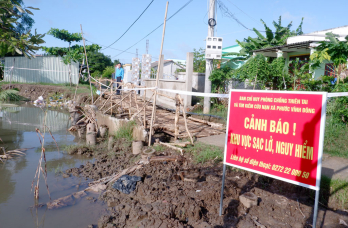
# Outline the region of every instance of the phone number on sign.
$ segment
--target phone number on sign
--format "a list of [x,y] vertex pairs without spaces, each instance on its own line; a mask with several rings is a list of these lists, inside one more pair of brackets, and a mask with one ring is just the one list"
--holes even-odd
[[301,177],[306,179],[308,178],[310,173],[308,172],[303,172],[300,170],[293,169],[286,167],[277,165],[273,165],[271,169],[274,171],[280,172],[291,175]]

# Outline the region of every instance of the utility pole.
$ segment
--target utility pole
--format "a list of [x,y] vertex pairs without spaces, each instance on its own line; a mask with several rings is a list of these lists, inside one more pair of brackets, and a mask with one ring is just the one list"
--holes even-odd
[[[209,79],[211,72],[213,68],[213,59],[206,59],[206,65],[205,78],[205,82],[204,93],[211,93],[211,82]],[[216,20],[215,19],[215,0],[210,0],[209,7],[208,5],[209,15],[209,21],[212,19]],[[205,114],[209,114],[210,112],[211,102],[211,98],[209,97],[204,97],[204,104],[203,113]],[[215,23],[212,24],[208,23],[208,37],[213,37],[214,35],[214,29]]]

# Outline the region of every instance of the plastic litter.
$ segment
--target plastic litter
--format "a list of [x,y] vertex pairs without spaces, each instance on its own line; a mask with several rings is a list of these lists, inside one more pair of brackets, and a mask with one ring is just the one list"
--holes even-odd
[[39,98],[38,96],[38,99],[34,101],[34,105],[37,106],[41,106],[45,105],[44,99],[41,95]]
[[129,194],[135,190],[137,182],[140,181],[141,181],[141,177],[137,176],[122,175],[113,185],[113,188],[118,190],[122,192],[122,193]]

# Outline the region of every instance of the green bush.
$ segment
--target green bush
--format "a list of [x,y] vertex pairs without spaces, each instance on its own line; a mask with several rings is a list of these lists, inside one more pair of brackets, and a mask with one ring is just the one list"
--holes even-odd
[[130,142],[133,141],[133,129],[136,124],[136,122],[134,121],[130,121],[128,122],[119,128],[115,135],[115,139],[121,139],[121,138],[125,139]]
[[102,73],[98,70],[94,71],[91,75],[93,77],[98,77],[98,78],[102,76]]
[[114,66],[109,66],[105,68],[102,74],[102,77],[105,78],[111,78],[111,76],[114,72],[115,74],[115,70]]
[[196,142],[194,146],[190,146],[185,150],[194,156],[193,157],[193,158],[196,163],[205,163],[211,161],[219,162],[223,160],[223,149],[219,147],[211,145],[208,145],[200,142]]
[[22,100],[20,95],[17,93],[19,93],[18,90],[2,90],[4,91],[0,91],[0,101],[18,101]]

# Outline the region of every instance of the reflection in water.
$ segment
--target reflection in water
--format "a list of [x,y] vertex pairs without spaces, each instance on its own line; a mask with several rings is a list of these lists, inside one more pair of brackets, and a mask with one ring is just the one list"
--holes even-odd
[[[45,114],[43,110],[39,108],[29,107],[8,107],[3,111],[2,120],[3,124],[2,129],[10,130],[25,131],[35,131],[35,127],[41,129],[45,116]],[[70,117],[66,113],[55,111],[47,110],[46,122],[46,126],[48,126],[52,133],[67,129],[67,123]]]
[[[5,108],[0,106],[0,137],[4,142],[0,144],[8,150],[20,148],[31,148],[26,151],[24,156],[12,159],[0,164],[0,227],[47,227],[51,228],[60,227],[85,227],[89,224],[96,222],[100,216],[102,208],[99,204],[92,204],[86,200],[82,200],[72,207],[68,207],[57,210],[47,210],[45,206],[41,208],[29,208],[35,204],[33,194],[30,190],[35,171],[41,154],[35,151],[41,151],[40,147],[40,143],[34,128],[42,129],[42,124],[45,112],[41,108],[27,107],[7,107]],[[65,196],[69,195],[76,191],[76,186],[87,186],[87,181],[83,178],[76,177],[64,178],[56,173],[72,167],[76,167],[92,160],[82,156],[79,157],[68,155],[62,152],[59,153],[56,148],[55,143],[49,134],[45,134],[45,146],[50,152],[46,154],[48,174],[48,184],[52,199],[56,199]],[[47,125],[51,131],[60,148],[69,145],[74,144],[75,137],[67,132],[69,121],[69,115],[60,111],[55,111],[47,110]],[[40,191],[39,203],[46,203],[50,200],[46,191]],[[42,178],[40,182],[40,188],[45,189],[45,183]]]

